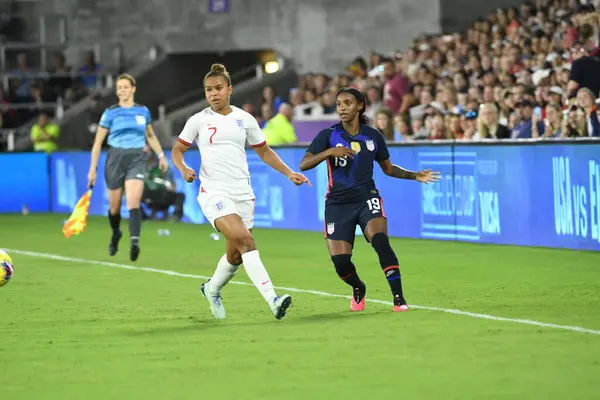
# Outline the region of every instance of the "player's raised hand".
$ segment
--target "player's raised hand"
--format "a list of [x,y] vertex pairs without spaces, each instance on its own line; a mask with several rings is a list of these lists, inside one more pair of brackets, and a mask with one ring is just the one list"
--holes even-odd
[[431,168],[426,170],[422,170],[417,173],[416,180],[425,184],[438,182],[441,178],[440,177],[440,172],[432,172]]
[[354,158],[356,154],[357,153],[353,150],[347,147],[343,146],[336,146],[338,147],[333,147],[329,149],[331,158],[332,157],[344,158],[347,157]]
[[197,179],[196,174],[196,172],[192,169],[188,167],[185,167],[181,172],[182,175],[184,180],[189,183],[190,183]]
[[312,187],[312,185],[310,181],[302,174],[294,172],[289,177],[289,178],[295,185],[299,186],[303,184],[303,183],[307,183],[308,186]]

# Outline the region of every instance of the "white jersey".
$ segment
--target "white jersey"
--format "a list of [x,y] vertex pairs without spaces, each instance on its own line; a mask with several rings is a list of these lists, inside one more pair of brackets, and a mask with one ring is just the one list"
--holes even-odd
[[188,146],[195,140],[201,156],[201,164],[199,175],[201,186],[200,193],[227,195],[239,200],[254,199],[254,193],[250,184],[250,177],[245,148],[247,143],[253,147],[260,147],[266,144],[265,138],[255,118],[248,113],[232,105],[232,112],[227,115],[222,115],[215,112],[209,107],[189,118],[178,138],[180,142]]

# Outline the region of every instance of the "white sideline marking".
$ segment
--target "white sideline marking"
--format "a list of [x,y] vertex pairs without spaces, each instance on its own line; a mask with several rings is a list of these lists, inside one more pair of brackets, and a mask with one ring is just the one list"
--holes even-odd
[[[575,326],[561,325],[541,322],[533,320],[501,317],[486,314],[476,313],[454,309],[426,306],[410,305],[411,308],[442,312],[452,314],[465,316],[482,319],[515,323],[535,326],[547,328],[559,329],[589,334],[600,335],[600,330],[596,330]],[[209,279],[209,277],[198,275],[180,273],[175,271],[158,269],[145,267],[138,267],[130,265],[68,257],[52,254],[27,251],[15,249],[4,249],[9,253],[49,259],[87,264],[91,264],[131,270],[145,271],[180,277],[198,279]],[[335,294],[320,291],[283,287],[278,286],[275,288],[291,292],[314,294],[319,296],[350,299],[350,296]],[[373,299],[367,299],[368,302],[388,305],[392,305],[392,302]],[[253,286],[252,283],[237,281],[231,281],[230,284]]]

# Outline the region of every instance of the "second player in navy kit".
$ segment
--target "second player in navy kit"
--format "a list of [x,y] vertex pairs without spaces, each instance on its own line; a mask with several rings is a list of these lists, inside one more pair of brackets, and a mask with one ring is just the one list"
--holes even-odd
[[394,311],[407,311],[408,307],[403,292],[398,261],[387,236],[387,222],[382,201],[373,179],[374,162],[378,163],[386,175],[402,179],[410,179],[425,183],[439,181],[439,173],[428,170],[414,172],[403,169],[390,163],[390,155],[383,135],[377,130],[367,125],[368,121],[364,115],[366,102],[362,93],[356,89],[344,88],[339,91],[336,97],[336,108],[342,122],[320,132],[312,142],[300,164],[300,169],[304,171],[315,167],[324,160],[328,163],[329,189],[326,199],[325,212],[325,235],[329,252],[339,277],[354,289],[351,301],[351,311],[362,311],[365,307],[366,285],[360,279],[351,258],[355,235],[356,225],[360,226],[366,239],[377,252],[381,267],[389,283],[394,299]]

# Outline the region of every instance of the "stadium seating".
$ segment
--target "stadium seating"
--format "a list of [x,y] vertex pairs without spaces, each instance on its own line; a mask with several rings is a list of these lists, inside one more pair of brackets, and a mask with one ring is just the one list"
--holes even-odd
[[[69,42],[66,36],[66,17],[62,15],[44,14],[37,19],[19,9],[24,4],[5,2],[8,6],[0,10],[0,70],[2,78],[0,85],[0,151],[4,148],[14,149],[17,142],[26,142],[18,149],[25,150],[31,149],[31,143],[27,140],[32,126],[41,112],[60,119],[65,111],[73,104],[97,90],[111,84],[112,75],[120,69],[121,57],[119,46],[111,46],[114,54],[101,53],[101,46],[96,42],[80,44]],[[70,50],[69,58],[64,52]]]
[[[578,59],[594,57],[598,51],[600,15],[590,3],[573,7],[571,1],[541,0],[518,8],[500,9],[485,18],[474,22],[468,30],[450,35],[424,36],[415,39],[407,51],[384,56],[373,51],[367,61],[361,55],[351,63],[343,74],[331,76],[319,73],[302,75],[298,87],[287,94],[281,93],[295,108],[295,120],[335,119],[334,95],[338,88],[350,85],[367,93],[369,105],[367,113],[373,124],[381,130],[389,141],[403,142],[424,139],[462,139],[600,136],[600,129],[594,103],[599,94],[600,68],[594,77],[579,78],[573,67]],[[274,113],[273,99],[265,99],[261,105],[254,105],[264,120]],[[573,87],[589,87],[594,98],[578,99],[569,80],[578,83]],[[559,112],[547,116],[548,104],[556,104],[565,111],[563,119]],[[390,73],[386,78],[382,62],[387,59],[395,68],[396,75]]]

